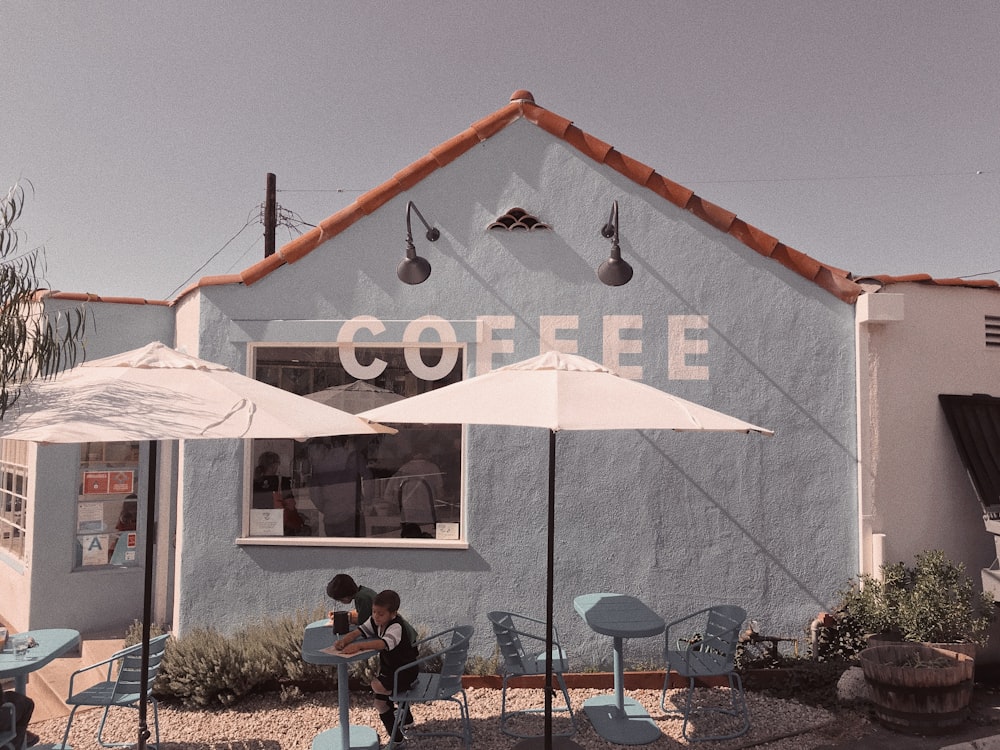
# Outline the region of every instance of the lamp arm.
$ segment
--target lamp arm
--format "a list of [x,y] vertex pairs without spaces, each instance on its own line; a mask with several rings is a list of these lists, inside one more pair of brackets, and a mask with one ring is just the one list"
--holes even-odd
[[440,231],[436,228],[429,225],[413,202],[409,201],[407,205],[406,217],[407,241],[410,246],[412,246],[412,236],[410,215],[411,209],[416,214],[427,230],[426,236],[427,240],[433,242],[439,239],[440,235]]

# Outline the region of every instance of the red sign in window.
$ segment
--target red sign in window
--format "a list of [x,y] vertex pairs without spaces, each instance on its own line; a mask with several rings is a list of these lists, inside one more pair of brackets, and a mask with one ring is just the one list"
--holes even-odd
[[110,479],[109,472],[84,472],[83,489],[83,494],[108,494],[109,490]]
[[124,494],[134,492],[134,471],[98,471],[96,472],[84,472],[83,494]]
[[134,472],[130,471],[114,471],[109,472],[110,478],[108,491],[111,493],[132,493],[134,490]]

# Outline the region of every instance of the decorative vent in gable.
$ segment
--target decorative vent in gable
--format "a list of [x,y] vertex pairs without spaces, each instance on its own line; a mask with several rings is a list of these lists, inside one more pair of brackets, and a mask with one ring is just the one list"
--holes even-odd
[[515,207],[510,209],[488,226],[488,229],[505,229],[509,231],[522,230],[532,231],[540,229],[550,229],[551,227],[523,209],[518,207]]
[[1000,348],[1000,315],[985,315],[985,343],[987,348]]

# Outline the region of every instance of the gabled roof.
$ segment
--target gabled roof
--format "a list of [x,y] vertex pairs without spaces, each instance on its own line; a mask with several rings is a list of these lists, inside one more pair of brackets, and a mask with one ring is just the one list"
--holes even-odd
[[863,291],[846,271],[820,262],[782,243],[770,235],[738,218],[735,214],[701,198],[692,191],[659,174],[652,168],[617,151],[610,145],[576,127],[572,122],[535,104],[532,93],[519,89],[512,94],[509,104],[441,144],[382,184],[358,197],[353,203],[324,220],[315,228],[284,245],[272,255],[236,274],[204,277],[179,296],[197,287],[238,283],[250,285],[287,263],[293,263],[376,209],[514,122],[523,118],[564,141],[595,161],[606,165],[678,207],[689,211],[716,229],[731,235],[758,253],[775,261],[823,288],[845,302],[853,303]]

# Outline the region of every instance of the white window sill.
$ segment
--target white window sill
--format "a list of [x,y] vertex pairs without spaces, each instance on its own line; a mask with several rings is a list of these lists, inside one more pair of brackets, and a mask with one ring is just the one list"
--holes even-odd
[[235,543],[240,546],[277,546],[300,547],[333,547],[378,548],[435,549],[469,549],[467,540],[447,540],[407,538],[340,538],[318,537],[238,537]]

